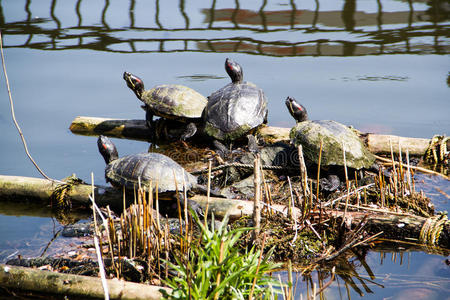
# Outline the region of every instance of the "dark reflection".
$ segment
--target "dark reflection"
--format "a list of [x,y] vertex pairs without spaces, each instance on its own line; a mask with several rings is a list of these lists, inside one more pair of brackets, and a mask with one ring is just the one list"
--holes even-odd
[[[278,10],[267,10],[268,0],[257,4],[254,10],[241,9],[239,0],[235,0],[235,7],[217,9],[215,0],[211,4],[208,8],[197,7],[204,17],[203,26],[190,24],[201,24],[190,15],[186,8],[186,0],[180,0],[178,8],[171,8],[170,14],[161,14],[160,0],[154,0],[154,9],[145,14],[145,18],[139,28],[135,28],[136,18],[143,16],[135,12],[136,0],[130,0],[128,15],[130,27],[113,27],[106,21],[124,13],[117,10],[109,0],[105,0],[99,21],[84,26],[81,8],[81,0],[77,0],[74,9],[78,22],[76,26],[63,27],[56,10],[57,0],[51,0],[48,19],[33,19],[31,0],[27,0],[24,7],[27,17],[23,20],[14,20],[6,23],[3,13],[7,3],[0,3],[0,18],[3,34],[24,36],[26,41],[18,45],[5,45],[5,47],[25,47],[46,50],[85,49],[114,52],[177,52],[182,51],[205,52],[236,52],[272,56],[297,56],[301,55],[320,56],[346,56],[409,53],[430,53],[445,54],[450,52],[444,41],[448,34],[449,9],[445,1],[427,1],[428,9],[414,12],[413,6],[414,0],[408,0],[402,11],[383,11],[383,1],[377,0],[377,11],[373,13],[358,10],[357,0],[346,0],[341,11],[320,11],[320,0],[315,0],[316,6],[314,10],[299,9],[294,1],[289,2],[290,9]],[[184,32],[176,38],[154,38],[157,31],[176,32]],[[184,19],[184,25],[171,25],[172,19],[161,20],[161,15],[180,16]],[[220,30],[237,31],[230,38],[218,38]],[[181,42],[179,48],[167,50],[166,42]],[[209,35],[198,38],[198,31],[210,31]],[[277,35],[274,39],[270,34],[276,34],[283,31],[287,34],[280,39]],[[83,38],[88,30],[90,39],[87,43]],[[133,37],[135,30],[147,32]],[[350,32],[344,38],[340,38],[342,32]],[[432,37],[435,41],[427,43],[427,37]],[[121,37],[121,33],[126,31],[127,38]],[[315,33],[321,34],[321,38],[316,37]],[[36,35],[40,39],[32,39]],[[51,21],[55,24],[52,28]]]
[[135,26],[134,7],[135,9],[135,0],[131,0],[130,3],[129,12],[130,24],[130,28],[134,28]]
[[356,21],[355,23],[354,15],[356,11],[356,0],[346,0],[342,11],[342,19],[344,24],[347,31],[353,31],[355,27]]
[[109,6],[109,0],[105,0],[105,4],[101,15],[103,27],[104,26],[108,31],[110,28],[107,23],[106,20],[106,16],[107,10]]
[[[361,249],[347,252],[339,257],[330,264],[321,265],[312,272],[303,271],[301,275],[297,272],[297,276],[301,276],[301,281],[294,281],[295,299],[313,299],[313,286],[316,285],[316,293],[325,286],[322,296],[316,295],[316,299],[326,299],[329,295],[333,299],[352,299],[352,296],[363,297],[369,294],[381,294],[380,289],[389,290],[388,294],[392,296],[395,292],[404,293],[410,287],[409,293],[418,297],[425,291],[429,295],[446,295],[448,291],[448,271],[443,258],[432,267],[433,273],[427,268],[421,272],[412,274],[410,268],[416,268],[424,263],[419,259],[414,261],[416,251],[426,251],[431,254],[448,255],[448,250],[433,250],[415,246],[407,247],[402,252],[388,244],[384,244],[375,250]],[[389,264],[405,267],[403,271],[396,266],[396,273],[390,273],[387,278],[385,272],[377,273],[373,272],[372,268],[378,269],[382,266]],[[373,254],[370,260],[371,267],[367,261],[369,252]],[[379,253],[379,260],[373,259],[375,253]],[[335,266],[335,274],[333,279],[332,270]],[[305,268],[299,266],[300,270]]]

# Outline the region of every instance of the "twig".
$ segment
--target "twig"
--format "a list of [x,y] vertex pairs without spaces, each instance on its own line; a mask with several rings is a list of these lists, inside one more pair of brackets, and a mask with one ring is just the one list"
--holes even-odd
[[253,240],[259,242],[260,227],[261,217],[261,184],[260,179],[261,181],[260,172],[260,157],[258,153],[254,161],[254,190],[255,188],[254,197],[253,222],[255,224],[253,224],[255,228],[253,232]]
[[11,113],[13,121],[18,131],[24,147],[26,154],[36,168],[42,176],[48,180],[53,181],[59,183],[64,183],[64,182],[50,178],[43,172],[31,156],[31,155],[28,150],[27,144],[21,129],[16,119],[14,110],[14,106],[10,88],[9,81],[7,74],[3,50],[2,35],[1,30],[0,33],[0,48],[2,63],[2,65],[6,82],[9,99],[11,108]]
[[333,266],[332,271],[331,277],[329,281],[321,287],[321,289],[316,292],[315,295],[316,296],[317,296],[323,292],[327,287],[331,285],[331,284],[334,280],[335,276],[335,268],[337,267]]
[[[98,262],[98,263],[101,279],[102,284],[104,292],[104,298],[105,300],[109,300],[109,293],[104,266],[99,243],[99,231],[96,219],[96,209],[99,209],[98,208],[95,203],[94,194],[94,178],[93,173],[91,173],[92,195],[92,197],[90,196],[93,206],[93,213],[95,229],[95,232],[93,236],[94,237],[94,241]],[[103,215],[99,214],[102,219],[103,219]]]
[[298,233],[297,226],[297,216],[294,216],[293,214],[294,208],[293,210],[294,205],[294,201],[293,197],[291,181],[290,182],[290,178],[288,175],[288,179],[290,191],[291,200],[289,206],[289,208],[290,214],[294,221],[295,234],[293,239],[290,243],[291,246],[293,246],[297,238]]
[[[437,175],[442,177],[445,179],[450,180],[450,178],[447,176],[438,172],[433,171],[422,167],[414,166],[410,166],[410,168],[428,174]],[[381,161],[392,164],[392,160],[376,155],[375,156],[376,158]],[[399,162],[395,161],[395,165],[401,164]],[[405,166],[402,162],[403,167],[405,167]]]
[[208,165],[208,174],[207,191],[207,202],[205,212],[205,218],[204,223],[205,221],[205,227],[207,227],[207,222],[209,206],[210,198],[211,180],[211,174],[212,162],[213,161],[209,160]]
[[341,226],[343,225],[347,211],[348,204],[350,196],[350,188],[349,184],[347,167],[346,160],[346,156],[345,151],[346,151],[344,143],[342,143],[343,151],[344,170],[345,171],[346,185],[347,194],[344,211],[344,217],[343,215]]
[[348,194],[341,196],[333,200],[331,200],[327,202],[322,205],[324,207],[326,207],[333,204],[338,201],[350,195],[352,195],[363,189],[368,188],[376,184],[374,183],[370,183],[370,184],[360,187],[357,189],[353,191]]

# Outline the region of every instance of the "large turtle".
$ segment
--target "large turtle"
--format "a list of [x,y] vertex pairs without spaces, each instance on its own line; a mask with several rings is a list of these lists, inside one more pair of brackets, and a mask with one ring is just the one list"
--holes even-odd
[[196,133],[197,129],[196,125],[202,121],[202,113],[207,104],[207,100],[204,96],[192,89],[185,86],[172,84],[156,86],[149,90],[145,90],[143,81],[138,77],[128,72],[124,72],[123,77],[129,87],[144,104],[143,108],[146,110],[146,118],[147,124],[152,131],[154,130],[153,116],[156,115],[165,118],[179,121],[187,125],[181,137],[182,141],[191,137]]
[[290,113],[298,123],[291,129],[290,134],[291,141],[295,146],[302,145],[304,158],[317,164],[319,159],[320,144],[322,140],[322,145],[321,166],[344,166],[344,162],[343,153],[345,148],[346,165],[354,169],[371,168],[375,160],[375,156],[368,150],[354,131],[348,127],[335,121],[329,120],[308,120],[308,115],[306,109],[293,98],[287,97],[285,103]]
[[[170,158],[162,154],[156,153],[141,153],[129,155],[119,158],[117,149],[109,138],[100,135],[97,141],[98,148],[106,163],[105,174],[106,180],[114,186],[123,186],[127,189],[131,190],[137,188],[139,183],[143,189],[147,190],[151,189],[156,192],[156,183],[158,187],[157,193],[165,193],[173,196],[177,190],[181,192],[184,184],[187,191],[195,189],[205,191],[204,187],[197,184],[197,178],[193,175],[189,173],[177,163]],[[194,205],[194,208],[199,212],[199,208]],[[182,192],[179,197],[183,201]],[[174,184],[176,179],[178,187]]]
[[230,142],[245,136],[254,129],[267,122],[267,116],[268,112],[267,105],[267,99],[262,90],[254,84],[249,82],[243,81],[243,71],[240,65],[231,59],[227,58],[225,62],[225,69],[232,81],[232,82],[211,94],[208,98],[208,102],[204,114],[204,130],[207,135],[217,140]]

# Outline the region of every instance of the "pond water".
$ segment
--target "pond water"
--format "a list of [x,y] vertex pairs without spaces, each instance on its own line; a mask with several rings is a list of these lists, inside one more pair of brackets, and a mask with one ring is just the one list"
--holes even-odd
[[[269,125],[287,127],[295,125],[284,105],[284,98],[294,96],[306,106],[312,119],[332,119],[355,127],[363,131],[429,138],[436,134],[450,134],[450,59],[450,7],[446,1],[349,0],[345,1],[209,1],[96,1],[0,1],[0,27],[2,31],[7,70],[16,114],[32,155],[39,165],[52,178],[63,178],[73,173],[88,182],[93,171],[95,184],[104,184],[104,160],[98,155],[95,137],[75,136],[68,129],[72,120],[79,115],[117,118],[142,119],[144,115],[137,100],[123,82],[122,73],[126,70],[142,77],[148,86],[165,83],[176,83],[189,86],[207,96],[230,81],[223,68],[225,57],[233,58],[243,66],[245,78],[263,88],[269,100]],[[412,280],[432,282],[439,275],[438,286],[421,299],[439,298],[450,290],[450,273],[443,266],[444,257],[414,252],[407,266],[396,263],[380,265],[379,254],[373,251],[368,257],[378,281],[387,281],[385,288],[377,287],[363,297],[370,299],[389,298],[407,290]],[[12,255],[39,255],[60,225],[42,210],[3,205],[0,209],[0,262]],[[40,177],[38,173],[26,157],[18,134],[13,124],[5,84],[0,84],[0,128],[2,134],[0,152],[0,174]],[[432,177],[420,175],[419,186],[429,193],[439,210],[449,210],[448,196],[450,191],[448,182]],[[149,145],[141,142],[114,139],[121,155],[145,151]],[[341,288],[340,293],[327,294],[327,299],[346,298],[348,293]],[[396,284],[409,274],[418,275],[405,284]]]

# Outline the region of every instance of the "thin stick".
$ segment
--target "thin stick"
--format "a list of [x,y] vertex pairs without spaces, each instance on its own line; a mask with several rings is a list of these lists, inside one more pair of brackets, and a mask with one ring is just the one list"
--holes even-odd
[[346,214],[349,200],[350,197],[349,184],[347,169],[346,161],[345,146],[346,145],[342,144],[343,148],[343,152],[344,168],[346,181],[347,195],[345,204],[344,213],[342,220],[341,227],[344,223]]
[[319,232],[321,232],[322,226],[322,204],[320,200],[319,199],[319,191],[320,171],[322,154],[323,146],[323,139],[321,139],[320,142],[319,154],[318,163],[317,175],[316,200],[319,205]]
[[[260,255],[258,261],[257,267],[255,273],[256,274],[258,274],[264,251],[263,251],[266,239],[266,235],[264,232],[264,234],[261,246]],[[256,283],[257,276],[255,276],[253,280],[252,287],[250,292],[249,299],[252,299],[253,297],[254,290]],[[259,159],[259,154],[258,157]]]
[[[438,172],[433,171],[422,167],[414,166],[410,166],[410,168],[427,174],[437,175],[442,177],[445,179],[450,180],[450,177],[447,176]],[[375,156],[378,160],[392,164],[392,160],[379,156],[375,155]],[[405,166],[405,164],[398,162],[394,162],[395,165],[403,164],[401,165]]]
[[327,202],[322,205],[324,207],[326,207],[333,204],[338,201],[348,196],[348,195],[352,195],[356,193],[361,190],[368,188],[376,184],[374,183],[370,183],[370,184],[363,186],[362,186],[348,194],[339,197],[333,200],[331,200]]
[[306,199],[308,199],[309,190],[308,187],[308,181],[306,167],[303,154],[302,145],[298,145],[298,155],[300,170],[301,179],[301,183],[303,191],[303,195],[306,203]]
[[[319,156],[318,161],[317,178],[316,198],[316,201],[319,201],[319,187],[320,173],[321,161],[322,155],[323,143],[323,139],[320,140]],[[319,222],[320,224],[320,221]]]
[[253,216],[253,220],[255,228],[253,238],[254,242],[255,240],[256,242],[259,237],[260,232],[261,212],[261,206],[260,202],[261,194],[260,171],[260,158],[258,154],[254,161],[254,188],[255,190]]
[[11,93],[9,81],[7,74],[3,50],[2,35],[1,30],[0,33],[0,48],[2,63],[2,65],[6,82],[9,99],[10,103],[12,119],[17,129],[23,144],[26,154],[35,167],[39,172],[42,176],[48,180],[60,183],[65,183],[62,181],[53,179],[47,176],[40,168],[34,160],[29,152],[26,141],[23,134],[21,129],[16,119],[14,110],[14,106]]
[[[410,164],[409,155],[409,150],[407,147],[406,151],[407,167],[407,182],[409,191],[411,195],[413,194],[411,180]],[[409,200],[408,202],[408,210],[409,208]]]
[[106,276],[100,247],[99,242],[99,231],[97,222],[96,217],[96,206],[94,196],[94,178],[93,173],[91,173],[92,195],[92,197],[88,197],[91,199],[93,206],[93,213],[95,232],[93,236],[94,240],[94,244],[95,246],[100,274],[102,285],[104,292],[104,298],[105,300],[109,300],[109,291],[106,279]]
[[207,223],[209,204],[210,198],[211,180],[211,174],[212,164],[212,160],[209,160],[208,165],[208,174],[207,191],[207,200],[205,212],[205,218],[204,223],[205,221],[205,227],[207,227]]

